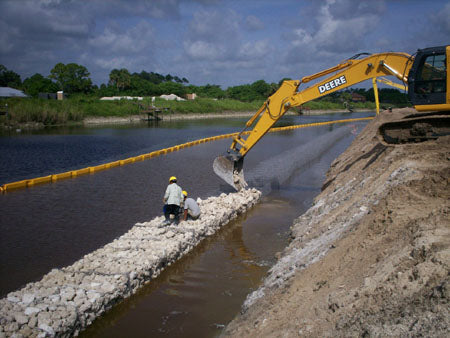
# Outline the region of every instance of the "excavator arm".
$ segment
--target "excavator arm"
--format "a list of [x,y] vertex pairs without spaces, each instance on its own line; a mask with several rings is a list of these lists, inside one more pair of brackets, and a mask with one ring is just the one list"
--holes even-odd
[[[389,52],[370,55],[358,60],[359,54],[333,67],[299,80],[292,80],[284,81],[280,87],[263,105],[246,124],[245,128],[234,138],[231,145],[226,154],[215,159],[213,167],[216,174],[237,190],[247,187],[243,173],[243,158],[269,130],[289,109],[342,89],[346,88],[369,79],[373,79],[382,76],[394,76],[404,83],[408,82],[407,78],[414,59],[410,54]],[[322,78],[326,78],[303,90],[299,90],[300,85]]]

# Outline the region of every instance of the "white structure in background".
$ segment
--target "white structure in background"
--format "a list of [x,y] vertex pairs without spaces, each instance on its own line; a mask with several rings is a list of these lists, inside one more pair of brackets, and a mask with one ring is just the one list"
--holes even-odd
[[0,87],[0,97],[28,97],[23,91],[8,87]]
[[184,101],[186,100],[174,94],[169,94],[171,95],[161,95],[160,98],[167,100],[175,100],[180,101]]
[[107,101],[119,100],[124,99],[129,100],[133,100],[135,99],[139,101],[143,100],[143,97],[139,97],[123,96],[114,96],[112,97],[104,97],[100,98],[100,100]]

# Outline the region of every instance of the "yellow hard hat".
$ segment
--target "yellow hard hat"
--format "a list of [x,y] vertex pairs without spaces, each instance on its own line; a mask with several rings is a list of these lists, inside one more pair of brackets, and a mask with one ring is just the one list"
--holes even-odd
[[169,180],[169,182],[176,181],[177,181],[177,178],[175,176],[171,176]]
[[186,198],[188,196],[187,191],[182,191],[182,193]]

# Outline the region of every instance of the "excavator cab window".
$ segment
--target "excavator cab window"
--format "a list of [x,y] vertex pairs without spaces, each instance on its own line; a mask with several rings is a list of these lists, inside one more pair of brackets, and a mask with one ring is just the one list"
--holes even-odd
[[446,65],[445,54],[439,54],[437,55],[430,55],[425,58],[423,64],[419,69],[419,73],[417,74],[416,81],[415,92],[420,94],[423,93],[441,93],[446,91]]
[[445,48],[441,47],[436,47],[420,50],[419,50],[416,56],[408,78],[409,90],[409,97],[411,102],[415,105],[442,104],[446,102],[447,82],[446,55]]

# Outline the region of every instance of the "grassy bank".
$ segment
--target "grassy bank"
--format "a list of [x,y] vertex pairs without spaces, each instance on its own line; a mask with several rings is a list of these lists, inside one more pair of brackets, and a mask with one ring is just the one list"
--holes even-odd
[[[0,119],[0,123],[4,124],[7,122],[12,125],[30,123],[41,123],[45,125],[56,125],[76,122],[80,122],[87,117],[124,117],[139,114],[140,110],[138,103],[149,107],[152,103],[150,98],[146,98],[142,101],[132,100],[101,101],[96,97],[80,96],[82,95],[69,98],[61,101],[53,100],[46,100],[35,98],[9,98],[0,100],[0,110],[5,110],[5,105],[8,105],[7,109],[9,116],[9,122],[4,116]],[[214,99],[201,98],[191,101],[168,101],[157,98],[155,102],[155,106],[168,108],[171,112],[179,114],[199,114],[229,112],[257,111],[264,101],[243,102],[231,99],[214,100]],[[337,103],[325,101],[315,101],[305,104],[304,108],[314,110],[318,109],[322,110],[339,109],[344,109],[343,103]],[[374,104],[370,102],[362,104],[351,104],[352,107],[358,109],[374,109]]]
[[[9,122],[13,124],[20,124],[32,122],[42,123],[45,125],[63,124],[71,122],[80,122],[86,117],[124,117],[139,114],[140,110],[138,103],[145,106],[151,105],[151,99],[146,97],[143,101],[131,100],[101,101],[97,98],[79,96],[60,101],[54,100],[46,100],[34,98],[12,98],[0,100],[0,110],[5,110],[5,105],[8,105],[7,109],[9,116]],[[235,100],[228,99],[220,100],[204,99],[200,98],[193,101],[168,101],[161,99],[156,99],[155,104],[158,107],[163,107],[167,108],[174,113],[183,114],[187,114],[194,113],[198,114],[207,113],[218,113],[228,111],[255,111],[261,106],[262,102],[242,102]],[[3,117],[1,122],[5,123],[5,117]]]

